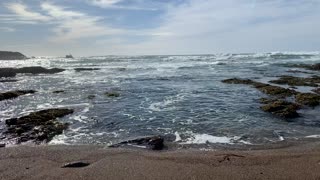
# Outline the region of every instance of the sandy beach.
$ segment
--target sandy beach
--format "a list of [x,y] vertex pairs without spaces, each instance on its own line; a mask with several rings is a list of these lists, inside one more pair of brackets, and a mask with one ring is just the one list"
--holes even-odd
[[[125,149],[107,149],[100,146],[39,146],[35,147],[27,146],[9,147],[0,149],[0,179],[71,179],[135,179],[139,180],[144,179],[300,179],[320,179],[320,143],[280,149],[266,150],[238,151],[204,151],[194,150],[160,151],[148,151]],[[61,168],[64,164],[78,161],[89,163],[91,165],[81,168]]]

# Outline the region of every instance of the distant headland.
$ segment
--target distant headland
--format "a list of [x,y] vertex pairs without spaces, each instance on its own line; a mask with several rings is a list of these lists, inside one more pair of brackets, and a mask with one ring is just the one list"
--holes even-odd
[[27,59],[27,57],[21,53],[19,52],[4,51],[0,51],[0,60],[18,60]]

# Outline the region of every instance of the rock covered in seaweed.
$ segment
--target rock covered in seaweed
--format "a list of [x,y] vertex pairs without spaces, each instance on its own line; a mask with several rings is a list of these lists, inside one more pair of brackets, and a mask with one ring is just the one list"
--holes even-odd
[[284,118],[294,118],[299,117],[299,115],[296,111],[300,109],[300,106],[294,103],[288,102],[288,101],[273,99],[261,99],[261,103],[266,104],[261,107],[261,108],[263,111],[271,113],[279,117]]
[[9,91],[4,93],[0,93],[0,101],[11,99],[16,98],[23,95],[36,93],[36,91],[32,90],[18,90],[16,91]]
[[307,86],[316,87],[320,86],[317,84],[320,83],[320,77],[318,76],[314,76],[306,78],[299,77],[287,76],[281,76],[279,79],[270,81],[268,82],[282,85],[285,84],[292,86]]
[[5,133],[7,138],[12,139],[17,139],[17,143],[25,142],[28,141],[32,141],[36,143],[48,142],[56,135],[62,134],[64,130],[68,127],[68,124],[57,121],[57,119],[73,113],[73,109],[47,109],[49,110],[44,110],[36,112],[31,113],[25,116],[17,118],[7,119],[5,122],[8,128]]
[[306,105],[312,107],[318,106],[320,103],[320,95],[319,95],[312,93],[300,93],[295,96],[296,102],[302,104],[302,105]]

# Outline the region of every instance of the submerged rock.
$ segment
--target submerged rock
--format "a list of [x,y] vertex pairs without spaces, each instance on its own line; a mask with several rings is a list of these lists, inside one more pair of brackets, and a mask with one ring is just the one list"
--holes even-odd
[[295,96],[296,102],[301,104],[304,105],[312,107],[318,106],[320,103],[320,95],[319,95],[312,93],[300,93]]
[[4,83],[13,82],[17,82],[19,80],[15,79],[2,79],[1,81],[0,79],[0,83]]
[[0,78],[3,77],[15,77],[17,73],[18,74],[52,74],[59,73],[64,71],[64,69],[56,68],[48,69],[38,66],[35,66],[33,67],[14,68],[0,68]]
[[75,68],[74,70],[78,72],[83,71],[91,71],[100,70],[100,68]]
[[318,76],[314,76],[307,78],[298,77],[288,76],[283,76],[276,80],[269,81],[270,83],[281,84],[281,85],[286,84],[292,86],[307,86],[316,87],[320,86],[317,84],[320,83],[320,77]]
[[120,95],[120,93],[114,92],[106,92],[105,95],[107,95],[109,97],[119,97]]
[[315,71],[320,71],[320,63],[315,64],[311,65],[307,64],[298,64],[290,65],[290,67],[302,68]]
[[281,100],[263,99],[261,99],[261,102],[266,105],[263,105],[261,108],[263,111],[271,113],[279,117],[286,118],[294,118],[299,117],[299,115],[296,111],[300,109],[300,106],[296,104],[287,101]]
[[55,90],[57,91],[53,91],[52,93],[57,94],[66,92],[62,90]]
[[120,142],[120,143],[109,146],[110,147],[119,147],[123,145],[134,145],[145,146],[147,148],[154,150],[162,150],[164,147],[164,138],[159,136],[153,136],[151,137],[147,137],[131,140]]
[[22,95],[31,94],[36,93],[36,91],[32,90],[19,90],[17,91],[11,91],[3,93],[0,93],[0,101],[3,101],[4,100],[16,98]]
[[5,122],[8,127],[5,133],[9,138],[13,139],[17,139],[17,143],[25,142],[28,141],[32,141],[36,143],[48,142],[56,135],[62,134],[64,130],[68,127],[68,124],[59,122],[55,119],[60,118],[73,113],[73,109],[47,109],[49,110],[44,110],[36,112],[30,113],[29,115],[18,118],[7,119]]
[[0,51],[0,52],[0,60],[20,60],[27,59],[27,57],[21,53],[19,52],[2,51]]

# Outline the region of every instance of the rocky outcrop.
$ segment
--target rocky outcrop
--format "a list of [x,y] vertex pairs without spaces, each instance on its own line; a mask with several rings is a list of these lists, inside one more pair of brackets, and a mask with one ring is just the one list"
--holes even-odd
[[261,103],[266,104],[261,107],[261,108],[263,111],[268,112],[280,117],[288,119],[289,118],[295,118],[300,116],[297,112],[300,108],[300,106],[294,103],[288,102],[288,101],[273,99],[272,100],[268,99],[261,99]]
[[320,103],[320,96],[316,94],[310,93],[300,93],[295,96],[295,98],[297,103],[308,106],[313,107],[318,106]]
[[320,86],[317,84],[320,83],[320,77],[318,76],[313,76],[306,78],[299,77],[287,76],[283,76],[279,78],[280,79],[270,81],[268,82],[282,85],[299,86],[307,86],[316,87]]
[[154,150],[162,150],[164,147],[164,138],[159,136],[151,136],[153,137],[148,137],[140,138],[132,140],[124,141],[117,144],[115,144],[108,147],[118,147],[126,145],[134,145],[143,146],[149,149]]
[[0,60],[21,60],[26,59],[28,58],[24,55],[18,52],[2,51],[0,51]]
[[38,66],[35,66],[33,67],[14,68],[0,68],[0,78],[3,77],[15,77],[17,73],[18,74],[52,74],[59,73],[64,71],[64,69],[56,68],[48,69]]
[[311,64],[313,65],[305,64],[297,64],[291,65],[288,67],[302,68],[315,71],[320,71],[320,63],[316,63],[318,64]]
[[0,93],[0,101],[11,99],[16,98],[23,95],[36,93],[36,91],[32,90],[19,90],[17,91],[9,91],[4,93]]
[[26,116],[18,118],[7,119],[5,122],[8,128],[5,133],[7,139],[15,139],[17,143],[25,142],[28,141],[32,141],[36,143],[49,142],[55,136],[63,133],[63,132],[68,126],[68,124],[57,121],[57,119],[73,113],[73,109],[47,109],[49,110],[44,110],[32,113]]
[[76,68],[74,69],[76,72],[87,71],[91,71],[100,70],[100,68]]

